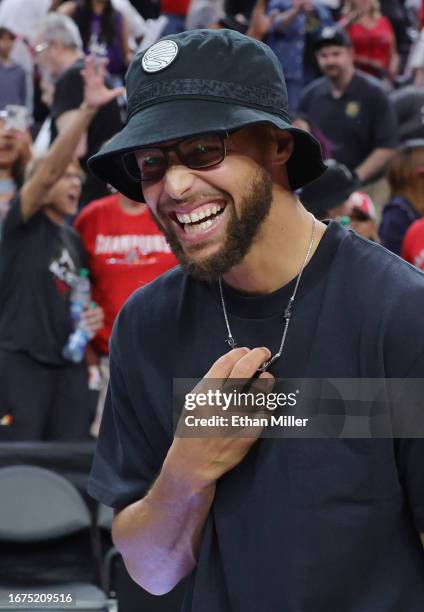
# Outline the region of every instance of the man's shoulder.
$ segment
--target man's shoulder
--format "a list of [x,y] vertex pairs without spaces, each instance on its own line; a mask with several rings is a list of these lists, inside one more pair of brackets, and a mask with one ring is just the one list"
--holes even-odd
[[322,76],[314,80],[305,87],[302,92],[302,99],[310,97],[315,97],[327,93],[329,89],[328,81],[326,77]]
[[373,76],[358,70],[355,70],[354,76],[352,81],[353,89],[359,92],[364,92],[364,95],[372,95],[381,98],[381,97],[388,98],[383,86],[379,80]]
[[350,239],[344,242],[345,250],[343,260],[346,267],[346,277],[350,279],[356,278],[363,291],[367,292],[373,296],[372,300],[374,304],[388,300],[392,303],[396,301],[402,301],[409,296],[419,297],[422,306],[424,306],[424,273],[398,256],[377,243],[365,239],[350,230]]

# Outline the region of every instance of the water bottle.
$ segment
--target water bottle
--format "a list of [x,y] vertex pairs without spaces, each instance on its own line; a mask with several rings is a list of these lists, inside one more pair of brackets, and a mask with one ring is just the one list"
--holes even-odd
[[86,329],[81,320],[82,314],[85,308],[90,304],[91,294],[91,288],[89,278],[89,270],[82,268],[71,292],[70,305],[70,312],[72,321],[74,326],[74,330],[69,337],[62,352],[63,357],[69,361],[76,363],[81,362],[84,357],[87,345],[93,335]]
[[89,271],[85,268],[80,268],[79,275],[76,280],[71,292],[70,303],[70,308],[71,318],[75,327],[77,326],[81,318],[84,309],[89,305],[91,297],[91,287],[89,277]]
[[62,353],[64,358],[74,363],[79,363],[83,360],[86,350],[87,345],[92,336],[80,323],[76,330],[70,335]]

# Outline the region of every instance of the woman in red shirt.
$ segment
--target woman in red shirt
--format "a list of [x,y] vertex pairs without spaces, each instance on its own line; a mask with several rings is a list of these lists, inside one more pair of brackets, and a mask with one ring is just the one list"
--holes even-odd
[[352,42],[356,67],[378,78],[387,78],[391,81],[396,76],[399,66],[399,57],[397,53],[394,32],[390,21],[381,14],[379,0],[347,0],[343,10],[344,16],[342,23]]

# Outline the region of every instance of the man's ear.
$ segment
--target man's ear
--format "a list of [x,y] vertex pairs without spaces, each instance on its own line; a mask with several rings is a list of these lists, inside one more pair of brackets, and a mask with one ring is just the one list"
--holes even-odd
[[289,131],[283,130],[279,130],[276,128],[272,128],[272,134],[273,140],[276,146],[273,151],[273,156],[272,163],[276,165],[281,165],[287,163],[292,154],[294,146],[294,139],[292,135]]

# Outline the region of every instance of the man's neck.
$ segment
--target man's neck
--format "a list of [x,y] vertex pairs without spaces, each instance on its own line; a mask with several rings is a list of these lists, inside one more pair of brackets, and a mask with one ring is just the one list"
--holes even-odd
[[336,79],[330,79],[330,85],[333,96],[338,97],[342,96],[350,84],[354,75],[354,68],[352,67],[351,69]]
[[13,65],[13,62],[9,56],[0,55],[0,64],[7,66]]
[[[288,283],[298,275],[304,262],[312,236],[313,216],[305,210],[295,196],[280,191],[274,197],[270,213],[264,223],[256,240],[242,263],[234,267],[223,277],[226,283],[238,291],[248,294],[270,294]],[[312,257],[326,229],[323,223],[316,221],[315,235],[311,249],[309,259]]]

